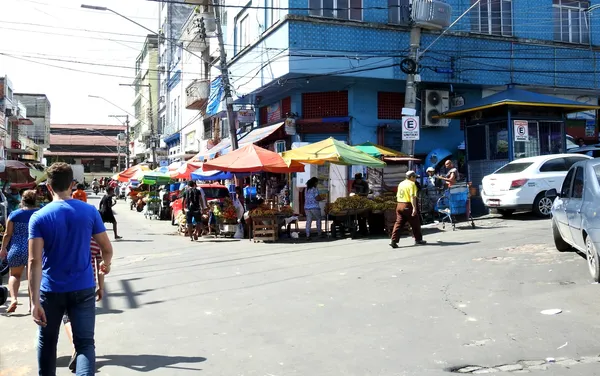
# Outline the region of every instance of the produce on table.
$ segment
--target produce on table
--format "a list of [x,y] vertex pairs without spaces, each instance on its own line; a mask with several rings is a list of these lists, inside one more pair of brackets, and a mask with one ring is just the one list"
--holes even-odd
[[223,207],[222,210],[219,204],[215,204],[213,207],[213,214],[219,219],[220,219],[222,223],[237,223],[237,212],[233,203],[233,202],[230,198],[226,198],[223,202]]
[[325,210],[326,213],[335,212],[342,212],[350,210],[355,210],[368,209],[377,211],[381,211],[389,209],[396,209],[396,203],[394,198],[378,197],[374,199],[370,199],[356,195],[354,196],[338,198],[334,203],[326,205]]
[[292,216],[294,215],[294,211],[292,207],[288,205],[285,205],[281,207],[279,211],[281,215],[282,214],[288,216]]
[[254,209],[250,211],[250,215],[251,217],[270,216],[274,216],[278,214],[278,210],[274,209],[272,209],[268,206],[263,204]]
[[372,210],[382,211],[392,209],[396,209],[397,203],[395,197],[391,196],[393,197],[376,197],[373,201]]

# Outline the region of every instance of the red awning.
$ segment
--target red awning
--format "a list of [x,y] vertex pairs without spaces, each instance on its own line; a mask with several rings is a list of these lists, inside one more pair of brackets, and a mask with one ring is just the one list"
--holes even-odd
[[257,146],[253,144],[250,144],[203,164],[203,171],[209,171],[214,170],[226,172],[265,172],[280,173],[303,172],[306,166],[300,163],[294,163],[289,167],[280,155],[274,152]]

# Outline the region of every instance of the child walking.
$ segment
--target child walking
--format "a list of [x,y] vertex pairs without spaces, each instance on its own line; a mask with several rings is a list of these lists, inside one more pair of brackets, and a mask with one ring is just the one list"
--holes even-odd
[[[99,273],[98,272],[98,267],[102,260],[101,250],[97,242],[92,238],[90,243],[91,257],[92,268],[93,268],[96,285],[96,301],[100,301],[102,299],[104,291],[104,275]],[[68,315],[65,313],[63,317],[63,321],[66,333],[72,346],[74,349],[73,337],[73,333]],[[77,353],[73,349],[73,354],[68,366],[72,372],[76,372],[76,363]]]

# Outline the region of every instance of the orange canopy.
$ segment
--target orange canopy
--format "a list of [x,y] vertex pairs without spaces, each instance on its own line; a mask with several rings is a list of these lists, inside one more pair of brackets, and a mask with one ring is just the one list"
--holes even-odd
[[123,171],[118,174],[114,178],[121,182],[129,182],[130,179],[135,178],[140,172],[145,171],[150,171],[150,168],[145,164],[139,164],[131,167]]
[[203,167],[201,162],[192,162],[191,160],[186,162],[180,167],[177,170],[169,172],[172,179],[182,179],[189,180],[191,176],[191,173]]
[[238,149],[230,152],[222,156],[204,163],[202,166],[203,171],[208,171],[215,170],[225,172],[266,172],[279,173],[302,172],[306,169],[302,163],[292,163],[289,167],[279,154],[260,147],[254,144],[250,144]]

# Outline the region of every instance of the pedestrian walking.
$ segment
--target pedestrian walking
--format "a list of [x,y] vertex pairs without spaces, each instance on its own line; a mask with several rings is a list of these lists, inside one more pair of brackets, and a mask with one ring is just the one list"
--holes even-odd
[[[102,256],[100,247],[96,241],[92,238],[90,243],[91,259],[94,277],[96,292],[96,300],[97,302],[101,300],[104,294],[104,274],[98,273],[98,267],[102,261]],[[76,372],[76,366],[77,354],[73,340],[73,333],[70,319],[66,312],[63,316],[63,321],[66,333],[73,348],[73,353],[70,361],[68,367],[71,371]]]
[[398,185],[397,197],[396,220],[392,233],[390,246],[393,248],[398,248],[398,242],[400,238],[400,234],[406,223],[410,224],[415,240],[415,245],[423,245],[427,243],[422,239],[421,227],[421,223],[418,211],[417,198],[418,189],[416,185],[417,175],[415,171],[409,170],[406,174],[406,179]]
[[29,284],[32,303],[32,314],[34,322],[39,325],[37,342],[39,375],[56,375],[57,342],[62,318],[66,311],[71,322],[73,333],[73,340],[77,355],[77,376],[94,376],[95,370],[94,329],[95,325],[95,308],[94,299],[96,295],[90,248],[90,238],[94,238],[100,247],[103,259],[99,266],[99,272],[107,275],[110,271],[113,250],[99,213],[93,206],[71,198],[71,191],[73,172],[69,164],[63,163],[55,163],[47,169],[48,187],[53,197],[53,201],[32,215],[29,224]]
[[307,181],[306,185],[305,196],[305,202],[306,226],[306,236],[307,240],[311,240],[310,233],[311,233],[312,221],[315,220],[317,228],[318,236],[321,236],[322,230],[322,226],[321,209],[319,203],[323,198],[319,193],[317,186],[318,182],[318,178],[314,177]]
[[202,211],[205,206],[202,193],[200,190],[196,189],[196,185],[195,181],[188,181],[188,188],[183,195],[183,208],[185,208],[186,220],[187,226],[191,241],[198,240],[198,236],[202,225]]
[[115,240],[122,239],[122,237],[118,235],[117,221],[114,215],[112,207],[116,204],[116,200],[114,198],[114,188],[108,186],[105,196],[101,200],[99,206],[99,210],[102,219],[104,223],[110,223],[113,225],[113,229]]
[[[8,258],[9,272],[9,278],[8,285],[11,301],[6,313],[11,313],[15,312],[18,302],[18,292],[22,275],[28,260],[28,229],[30,218],[37,210],[37,194],[35,190],[28,190],[23,193],[21,201],[21,208],[12,212],[9,216],[6,223],[6,229],[0,252],[0,259]],[[31,304],[29,309],[31,312]]]

